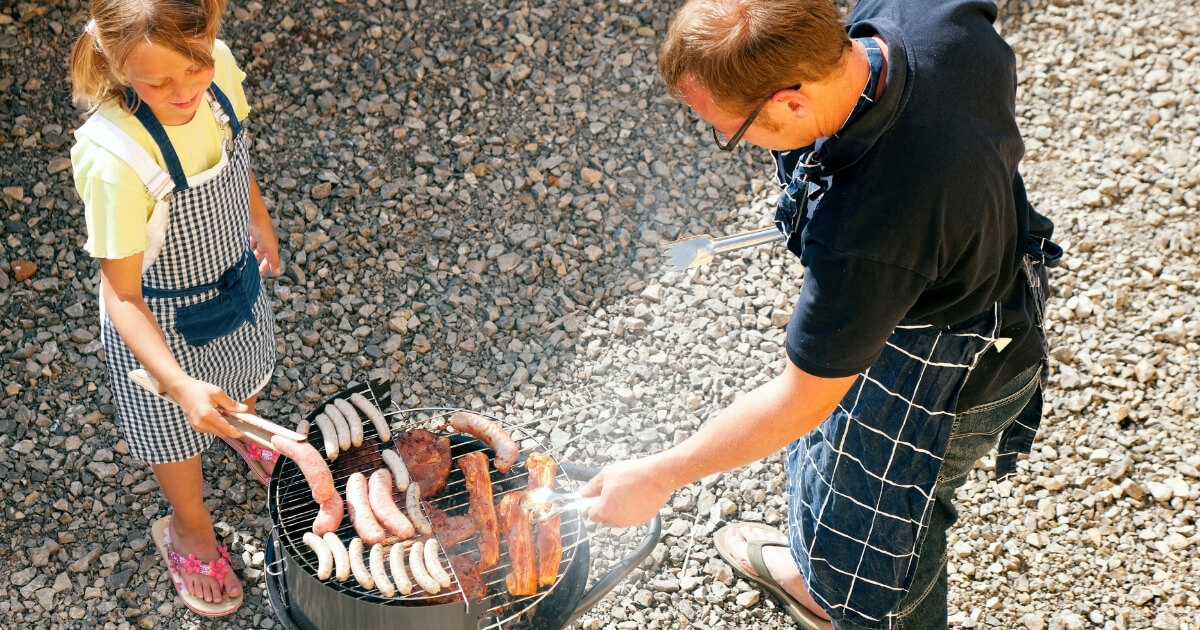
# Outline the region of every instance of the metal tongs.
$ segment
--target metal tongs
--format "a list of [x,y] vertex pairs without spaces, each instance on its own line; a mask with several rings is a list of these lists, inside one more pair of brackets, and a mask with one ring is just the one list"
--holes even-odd
[[[242,432],[245,437],[268,450],[274,450],[271,444],[271,435],[277,435],[298,442],[305,441],[306,437],[301,434],[253,414],[232,411],[218,408],[218,410],[230,424]],[[159,382],[144,369],[133,369],[128,373],[130,380],[159,397],[174,403],[174,399],[164,391]]]
[[528,512],[532,523],[540,523],[569,510],[585,511],[598,501],[599,497],[583,497],[578,492],[562,490],[546,487],[541,487],[525,493],[520,499],[519,507]]
[[705,234],[661,244],[667,259],[665,265],[669,271],[679,271],[706,264],[716,255],[776,241],[783,238],[782,234],[775,226],[754,231],[714,239]]

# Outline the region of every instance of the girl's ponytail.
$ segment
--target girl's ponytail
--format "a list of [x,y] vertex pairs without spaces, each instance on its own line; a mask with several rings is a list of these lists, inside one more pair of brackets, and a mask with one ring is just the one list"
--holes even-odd
[[73,46],[69,63],[69,69],[72,86],[72,97],[76,104],[89,108],[93,107],[104,101],[122,94],[107,58],[101,48],[95,30],[94,22],[89,22],[88,28],[78,37]]

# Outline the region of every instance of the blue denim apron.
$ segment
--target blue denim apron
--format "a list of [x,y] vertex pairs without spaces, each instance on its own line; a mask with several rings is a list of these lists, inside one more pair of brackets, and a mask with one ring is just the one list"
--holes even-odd
[[[222,387],[234,400],[246,400],[269,381],[275,361],[274,320],[253,253],[249,249],[249,169],[248,140],[227,98],[214,83],[209,97],[212,113],[227,133],[221,163],[189,181],[165,131],[148,107],[139,107],[134,114],[157,143],[175,188],[169,202],[166,236],[157,257],[142,273],[142,294],[155,318],[175,359],[190,376]],[[105,356],[117,408],[131,452],[148,463],[179,462],[201,453],[214,437],[194,431],[178,407],[146,392],[128,379],[128,371],[141,367],[103,310],[101,320]]]
[[[1001,325],[999,304],[952,328],[940,328],[905,319],[895,328],[878,360],[857,378],[834,412],[818,427],[785,449],[790,548],[812,597],[836,620],[847,620],[866,627],[890,628],[892,611],[905,596],[913,578],[934,505],[933,493],[954,422],[959,395],[979,357],[995,343]],[[818,159],[823,142],[800,154],[776,154],[777,177],[782,189],[774,218],[792,253],[801,256],[803,231],[829,183]],[[846,124],[868,108],[882,67],[882,54],[875,39],[862,39],[871,69],[869,83]],[[1027,406],[1040,418],[1040,404]]]

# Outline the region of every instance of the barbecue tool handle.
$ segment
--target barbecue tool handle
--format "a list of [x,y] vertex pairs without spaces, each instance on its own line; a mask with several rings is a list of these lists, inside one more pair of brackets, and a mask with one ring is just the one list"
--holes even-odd
[[[278,435],[297,442],[304,441],[305,436],[253,414],[232,411],[224,409],[218,409],[228,422],[244,434],[246,438],[268,450],[274,450],[271,444],[271,435]],[[139,368],[129,371],[128,375],[131,381],[163,399],[175,403],[174,399],[163,389],[161,385],[147,370]]]
[[556,489],[548,487],[541,487],[524,493],[520,500],[520,507],[529,513],[532,524],[541,523],[569,510],[585,511],[598,501],[599,497],[584,497],[577,492]]
[[754,231],[713,239],[711,245],[707,248],[712,254],[724,253],[781,240],[783,236],[775,226]]
[[[585,592],[564,626],[568,627],[610,593],[620,582],[649,556],[660,540],[662,526],[660,516],[656,514],[649,523],[646,535],[635,549]],[[559,468],[571,478],[580,481],[588,481],[599,472],[597,468],[562,462]]]
[[703,265],[711,261],[715,255],[781,240],[782,236],[778,229],[771,227],[714,239],[706,235],[684,238],[662,245],[666,257],[665,265],[668,270],[679,271]]

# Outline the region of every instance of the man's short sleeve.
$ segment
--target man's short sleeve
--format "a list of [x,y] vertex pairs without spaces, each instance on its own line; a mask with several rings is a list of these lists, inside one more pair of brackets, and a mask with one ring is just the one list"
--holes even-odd
[[875,362],[889,337],[928,284],[928,280],[909,270],[859,257],[832,252],[818,243],[809,242],[805,248],[805,276],[800,296],[787,328],[786,348],[790,360],[803,371],[824,378],[838,378],[860,373]]

